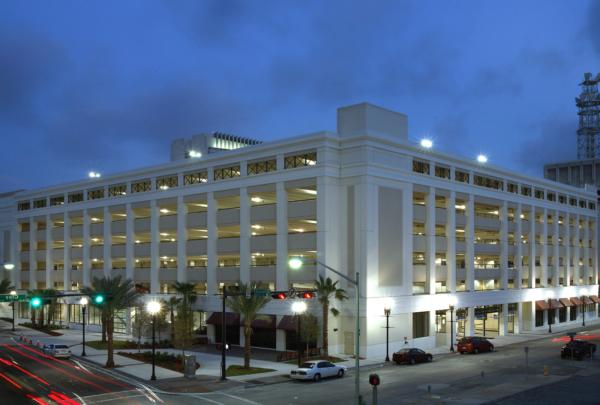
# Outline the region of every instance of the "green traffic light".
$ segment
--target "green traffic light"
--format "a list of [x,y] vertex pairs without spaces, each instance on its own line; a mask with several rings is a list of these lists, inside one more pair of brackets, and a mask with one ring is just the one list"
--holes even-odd
[[30,302],[30,303],[33,308],[37,308],[41,306],[42,302],[41,298],[37,297],[33,297]]
[[104,296],[102,295],[98,295],[94,297],[94,301],[96,304],[100,304],[104,302]]

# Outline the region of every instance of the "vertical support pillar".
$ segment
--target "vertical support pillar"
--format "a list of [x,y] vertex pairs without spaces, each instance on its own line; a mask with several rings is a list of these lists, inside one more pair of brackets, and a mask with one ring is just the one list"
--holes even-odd
[[10,232],[10,249],[9,256],[5,256],[9,261],[14,264],[14,268],[11,272],[11,281],[13,286],[18,289],[21,289],[21,259],[22,261],[20,249],[21,225],[17,222],[11,227]]
[[29,241],[30,245],[29,250],[29,289],[33,290],[37,288],[37,222],[34,218],[30,218],[30,230],[29,232],[30,236]]
[[583,276],[584,280],[583,285],[590,285],[590,277],[591,273],[590,268],[590,244],[589,242],[590,238],[590,234],[589,223],[588,218],[584,216],[583,219],[583,234],[584,232],[583,241],[583,253],[584,257],[583,262]]
[[501,204],[500,211],[500,269],[501,273],[500,288],[504,290],[508,290],[508,210],[507,201],[503,200]]
[[54,279],[53,275],[54,269],[53,244],[53,239],[52,232],[53,224],[52,219],[50,215],[46,215],[46,225],[45,236],[46,248],[45,259],[46,263],[45,280],[46,289],[50,289],[54,287]]
[[580,218],[578,214],[574,214],[574,220],[573,255],[573,284],[577,286],[581,285],[580,280],[581,275],[580,274],[580,247],[579,243],[580,237],[580,233],[579,224]]
[[465,336],[471,336],[475,334],[475,316],[474,307],[468,307],[467,310],[467,318],[465,321]]
[[218,290],[217,279],[217,242],[218,238],[217,229],[217,203],[214,197],[214,193],[210,191],[207,195],[207,232],[208,236],[207,243],[207,294],[212,295],[216,294]]
[[187,282],[187,254],[186,250],[187,246],[187,227],[186,223],[187,211],[187,205],[185,204],[183,196],[178,196],[177,199],[177,268],[177,281],[181,283]]
[[[276,209],[276,223],[277,229],[276,250],[277,254],[276,269],[276,290],[288,290],[288,284],[288,215],[287,211],[288,205],[287,191],[284,182],[278,182],[276,185],[276,196],[277,200]],[[322,226],[322,224],[317,223],[317,227]],[[322,198],[318,194],[317,198]]]
[[105,277],[109,277],[112,269],[112,230],[111,232],[112,217],[108,206],[105,205],[103,215],[103,237],[104,241],[103,248],[103,271]]
[[516,320],[514,332],[516,334],[521,333],[524,331],[523,318],[523,304],[524,303],[520,302],[517,305],[517,313],[515,314]]
[[565,212],[563,223],[565,228],[565,233],[563,241],[565,248],[565,254],[563,262],[564,268],[564,277],[563,286],[571,286],[571,238],[570,215],[568,212]]
[[407,295],[413,295],[413,280],[414,276],[413,271],[413,259],[412,255],[413,251],[413,238],[412,234],[413,222],[413,186],[411,182],[402,189],[402,225],[403,229],[402,234],[402,268],[402,294]]
[[240,279],[241,283],[249,283],[251,279],[250,269],[251,265],[251,254],[250,239],[251,233],[249,197],[246,186],[245,187],[240,188],[240,265]]
[[456,225],[456,198],[455,191],[450,191],[446,201],[446,225],[445,229],[446,235],[446,260],[447,276],[446,285],[449,292],[454,294],[456,291],[456,237],[455,233]]
[[592,218],[591,221],[593,225],[593,229],[595,233],[590,235],[592,240],[592,248],[591,252],[592,258],[592,284],[597,285],[598,283],[598,240],[599,234],[598,223],[596,218]]
[[542,252],[541,251],[540,260],[541,270],[540,283],[542,287],[548,287],[548,230],[547,221],[548,215],[547,210],[548,209],[544,208],[541,213],[542,223],[541,221],[542,227],[541,235],[540,239]]
[[529,288],[535,288],[536,286],[537,271],[536,270],[536,241],[535,218],[535,206],[530,206],[529,221],[529,233],[528,237],[529,251]]
[[558,287],[560,283],[560,258],[559,239],[560,235],[559,224],[559,211],[554,209],[553,214],[553,232],[552,230],[553,238],[552,236],[553,249],[552,285],[554,287]]
[[426,283],[425,292],[429,294],[436,294],[436,265],[435,261],[436,257],[436,232],[435,227],[436,223],[435,214],[436,209],[435,194],[435,188],[431,187],[426,196],[426,222],[425,226],[426,242],[426,255],[425,259],[426,263]]
[[125,247],[126,261],[126,278],[132,280],[134,279],[135,259],[135,232],[134,228],[135,220],[135,215],[130,202],[126,206],[126,217],[125,221],[126,235]]
[[515,256],[516,276],[517,280],[515,280],[514,284],[514,288],[518,289],[522,289],[523,269],[523,250],[522,237],[523,233],[522,224],[522,208],[521,203],[517,203],[517,206],[514,213],[515,223],[516,224],[515,229],[514,237],[515,249]]
[[503,303],[502,306],[501,311],[499,314],[498,325],[499,323],[499,336],[506,336],[508,333],[508,303]]
[[63,281],[64,291],[71,291],[71,271],[72,267],[71,262],[71,247],[72,243],[71,238],[71,219],[68,212],[64,212],[63,237],[64,242],[63,255]]
[[83,221],[82,228],[83,236],[82,259],[82,280],[83,286],[91,286],[91,276],[90,253],[90,216],[87,209],[84,209],[82,215],[83,215],[82,220]]
[[475,221],[474,198],[474,194],[469,194],[467,199],[466,206],[465,248],[465,260],[466,282],[466,290],[471,292],[475,290],[474,285],[475,274],[474,267],[474,255],[475,227],[474,225]]
[[151,236],[150,255],[151,266],[150,273],[150,291],[152,294],[156,294],[160,292],[160,288],[159,271],[160,267],[159,250],[160,239],[159,220],[159,208],[155,199],[150,201],[150,209],[151,213],[150,218],[150,232]]

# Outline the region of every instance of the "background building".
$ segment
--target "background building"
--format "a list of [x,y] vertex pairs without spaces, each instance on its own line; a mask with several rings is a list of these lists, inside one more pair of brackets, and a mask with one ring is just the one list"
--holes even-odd
[[[151,297],[172,293],[174,281],[193,282],[200,295],[196,309],[204,311],[201,319],[212,342],[220,337],[219,293],[225,285],[253,282],[272,290],[310,287],[319,273],[338,278],[312,263],[317,259],[353,278],[358,270],[361,281],[361,350],[369,356],[381,355],[385,348],[384,307],[391,307],[391,349],[408,344],[426,348],[450,344],[450,305],[457,311],[453,326],[458,334],[502,335],[546,328],[549,322],[561,324],[576,323],[584,310],[587,318],[597,318],[598,274],[596,188],[579,188],[544,179],[528,177],[473,160],[447,155],[409,141],[407,116],[365,103],[338,109],[336,132],[323,131],[263,144],[234,140],[226,150],[174,159],[170,163],[106,177],[8,195],[0,201],[3,242],[2,259],[16,264],[10,275],[18,289],[50,288],[77,290],[97,276],[121,274],[131,279]],[[264,310],[270,320],[255,323],[255,345],[283,351],[293,342],[290,301],[271,301]],[[342,314],[330,322],[331,352],[354,353],[354,302],[336,303]],[[231,313],[226,320],[231,343],[243,343],[239,315]],[[78,305],[65,302],[60,316],[64,323],[77,323]],[[305,264],[300,271],[288,269],[289,257],[303,257]],[[171,156],[181,156],[181,144],[175,144]],[[28,306],[22,305],[19,314],[26,319]],[[351,296],[353,287],[340,280]],[[310,310],[320,315],[314,301]]]

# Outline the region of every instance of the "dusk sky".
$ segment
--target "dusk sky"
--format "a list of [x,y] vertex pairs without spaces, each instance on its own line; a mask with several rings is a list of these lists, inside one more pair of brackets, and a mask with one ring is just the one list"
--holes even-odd
[[7,1],[0,2],[0,125],[2,170],[0,174],[0,192],[54,185],[84,178],[90,169],[106,174],[167,162],[171,139],[217,130],[266,141],[321,130],[335,130],[336,107],[366,101],[408,114],[410,138],[432,137],[437,149],[469,157],[485,151],[491,164],[541,177],[543,163],[575,159],[577,118],[574,102],[584,72],[600,73],[600,1],[229,1]]

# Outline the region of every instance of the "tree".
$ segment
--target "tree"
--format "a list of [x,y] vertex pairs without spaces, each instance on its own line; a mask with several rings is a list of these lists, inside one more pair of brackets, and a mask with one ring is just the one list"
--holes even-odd
[[7,279],[4,279],[0,281],[0,294],[8,294],[15,288],[11,286],[11,281]]
[[147,335],[148,324],[149,325],[151,321],[150,317],[142,305],[135,306],[134,318],[132,324],[132,334],[138,341],[138,352],[140,352],[141,346],[141,339]]
[[305,313],[300,316],[300,337],[302,341],[306,344],[306,351],[308,354],[309,346],[310,342],[316,341],[319,331],[318,321],[317,317],[310,313]]
[[191,283],[183,283],[177,282],[174,286],[177,293],[182,296],[178,300],[177,311],[177,315],[174,320],[175,326],[172,330],[174,331],[174,338],[172,341],[174,347],[181,349],[183,354],[185,353],[185,348],[190,347],[193,343],[193,312],[192,307],[198,298],[195,291],[195,285]]
[[337,287],[338,281],[333,282],[330,277],[324,278],[319,275],[319,279],[315,281],[315,287],[318,300],[322,307],[322,316],[323,322],[322,335],[324,356],[329,357],[328,348],[328,316],[330,311],[333,316],[337,316],[339,312],[335,307],[331,307],[331,303],[332,299],[342,301],[348,299],[348,297],[345,290]]
[[[259,296],[255,295],[256,285],[243,284],[237,287],[236,295],[227,297],[226,305],[233,311],[240,314],[243,318],[244,334],[245,338],[244,347],[244,368],[248,369],[250,366],[252,323],[255,319],[262,318],[258,313],[269,301],[271,297]],[[225,328],[226,324],[221,326]]]
[[168,310],[170,318],[170,338],[171,344],[174,344],[175,338],[175,311],[182,299],[174,296],[167,301],[165,301],[165,305]]
[[106,322],[107,348],[107,357],[106,368],[112,368],[115,366],[114,359],[114,347],[113,343],[114,321],[115,316],[118,311],[130,308],[135,306],[140,296],[134,287],[132,280],[127,279],[123,280],[121,276],[112,277],[93,278],[91,287],[84,287],[82,290],[84,294],[92,296],[98,294],[102,294],[105,300],[101,303],[97,303],[92,299],[91,305],[96,306],[100,311]]

